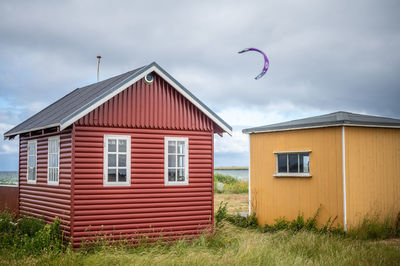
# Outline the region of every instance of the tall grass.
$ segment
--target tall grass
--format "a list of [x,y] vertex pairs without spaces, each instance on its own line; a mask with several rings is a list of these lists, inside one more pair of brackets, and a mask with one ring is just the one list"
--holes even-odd
[[391,217],[387,217],[382,221],[377,214],[373,216],[367,216],[356,226],[352,228],[348,231],[348,236],[353,238],[362,240],[373,239],[379,240],[380,239],[386,239],[392,237],[400,237],[400,227],[398,223],[396,223],[395,219]]
[[164,265],[294,265],[352,265],[359,264],[394,265],[399,263],[400,259],[399,245],[393,244],[384,244],[355,240],[338,235],[322,234],[306,231],[293,232],[285,230],[273,233],[261,233],[257,230],[240,228],[231,225],[225,222],[224,226],[216,230],[214,235],[204,234],[199,238],[192,241],[181,240],[171,245],[163,245],[157,244],[150,246],[140,246],[134,249],[121,246],[105,246],[93,252],[73,252],[69,250],[61,254],[49,252],[34,256],[7,256],[4,251],[0,255],[0,264],[15,265],[27,264],[52,265],[153,265],[157,264]]

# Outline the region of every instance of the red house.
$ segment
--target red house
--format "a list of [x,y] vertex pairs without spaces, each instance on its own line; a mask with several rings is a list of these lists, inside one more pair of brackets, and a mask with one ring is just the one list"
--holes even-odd
[[157,64],[152,64],[73,91],[4,134],[9,140],[19,135],[19,214],[44,217],[51,222],[56,216],[60,217],[64,234],[73,237],[73,246],[78,247],[82,241],[92,239],[100,233],[130,239],[145,235],[150,238],[166,238],[193,237],[213,227],[213,169],[214,133],[232,133],[232,128]]

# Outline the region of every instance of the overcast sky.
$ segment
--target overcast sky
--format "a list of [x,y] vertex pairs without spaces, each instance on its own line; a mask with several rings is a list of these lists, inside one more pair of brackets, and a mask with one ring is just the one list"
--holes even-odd
[[[102,55],[101,78],[104,79],[156,61],[160,65],[234,128],[234,136],[215,137],[215,166],[248,165],[248,136],[241,134],[241,128],[263,125],[332,112],[339,110],[400,118],[400,1],[197,1],[81,1],[11,1],[1,0],[0,6],[0,135],[74,89],[96,81],[96,55]],[[0,170],[18,170],[18,141],[4,141],[0,140]],[[260,81],[253,78],[262,70],[263,57],[256,53],[236,54],[240,49],[254,46],[264,51],[270,59],[270,69]]]

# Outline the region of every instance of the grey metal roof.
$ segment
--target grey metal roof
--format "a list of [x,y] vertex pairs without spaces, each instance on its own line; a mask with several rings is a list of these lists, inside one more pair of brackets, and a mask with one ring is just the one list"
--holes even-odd
[[200,105],[214,116],[213,118],[217,120],[227,127],[231,131],[231,127],[210,109],[179,83],[156,63],[154,62],[146,66],[142,67],[108,79],[103,81],[99,82],[80,88],[76,89],[26,120],[5,133],[4,138],[10,137],[27,132],[62,125],[92,105],[100,101],[128,82],[144,73],[144,72],[154,66],[177,84]]
[[244,129],[241,131],[244,133],[254,133],[265,132],[280,131],[319,127],[340,126],[346,125],[380,127],[393,127],[400,128],[400,119],[398,119],[383,117],[359,114],[347,112],[340,111],[324,115],[289,121],[285,122],[262,126]]

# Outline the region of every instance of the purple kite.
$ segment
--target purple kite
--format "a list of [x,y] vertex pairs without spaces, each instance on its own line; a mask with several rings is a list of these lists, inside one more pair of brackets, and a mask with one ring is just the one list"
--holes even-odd
[[254,78],[257,80],[263,76],[267,71],[269,67],[269,61],[266,55],[261,50],[254,48],[247,48],[245,49],[240,51],[237,53],[242,53],[250,51],[255,51],[261,53],[264,57],[264,66],[261,73],[256,77]]

